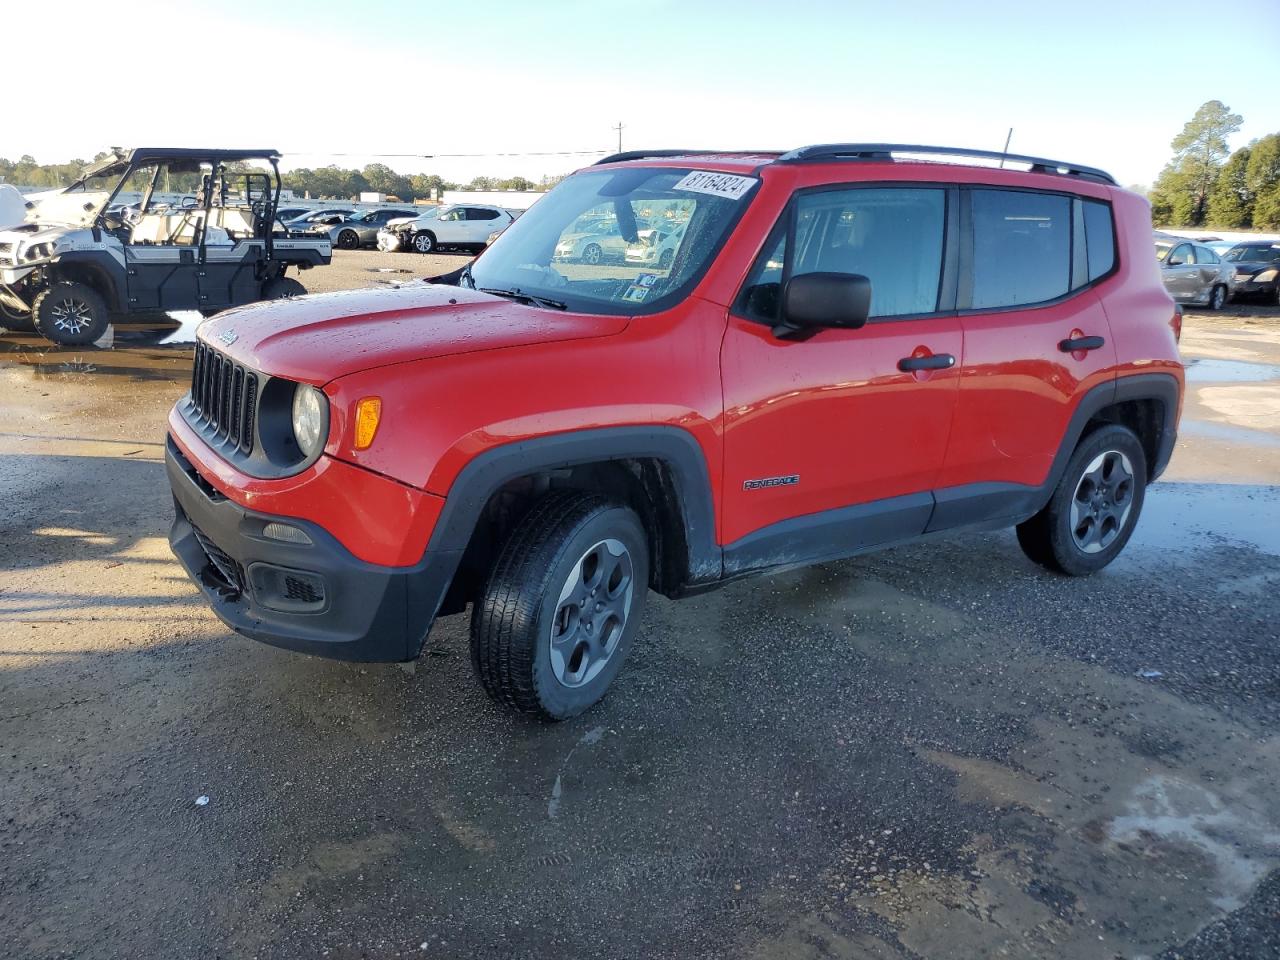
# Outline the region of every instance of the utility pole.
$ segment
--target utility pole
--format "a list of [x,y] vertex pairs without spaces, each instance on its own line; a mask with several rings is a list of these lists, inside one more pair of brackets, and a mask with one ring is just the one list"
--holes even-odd
[[618,136],[618,152],[622,153],[622,130],[624,129],[624,125],[620,120],[617,125],[611,128],[617,132]]

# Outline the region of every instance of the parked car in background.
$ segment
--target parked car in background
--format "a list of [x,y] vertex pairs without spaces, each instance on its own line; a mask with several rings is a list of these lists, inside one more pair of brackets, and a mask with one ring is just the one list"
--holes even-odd
[[284,223],[288,223],[290,221],[306,215],[311,212],[311,208],[303,207],[284,207],[277,210],[277,219]]
[[1243,298],[1260,299],[1269,303],[1280,304],[1280,283],[1277,278],[1280,271],[1280,241],[1249,241],[1235,244],[1222,258],[1230,269],[1236,296]]
[[390,220],[378,233],[376,239],[377,247],[384,252],[394,252],[408,248],[408,234],[412,228],[407,227],[413,220],[423,224],[438,217],[444,207],[437,205],[420,208],[409,216]]
[[1231,296],[1233,284],[1231,269],[1208,247],[1195,241],[1170,237],[1157,237],[1155,242],[1157,257],[1161,265],[1161,277],[1166,290],[1174,300],[1180,303],[1205,306],[1212,310],[1221,310]]
[[497,206],[468,204],[443,206],[430,214],[392,225],[377,237],[379,248],[385,250],[412,250],[425,254],[444,248],[475,250],[483,249],[492,233],[503,230],[516,219],[517,213]]
[[343,209],[329,209],[313,211],[283,223],[290,232],[307,232],[316,226],[336,223],[354,214],[354,210],[347,208]]
[[675,224],[638,231],[639,243],[628,245],[625,250],[625,259],[627,263],[638,263],[656,266],[661,269],[667,269],[671,267],[684,235],[686,223]]
[[322,232],[328,235],[334,247],[342,249],[355,249],[365,245],[371,245],[376,243],[379,231],[386,227],[391,220],[410,218],[414,217],[414,211],[402,208],[386,208],[355,214],[332,224],[326,224],[311,228],[313,233]]
[[554,260],[577,262],[594,265],[607,261],[624,261],[628,244],[622,235],[616,219],[608,219],[587,224],[579,225],[561,237],[554,251]]

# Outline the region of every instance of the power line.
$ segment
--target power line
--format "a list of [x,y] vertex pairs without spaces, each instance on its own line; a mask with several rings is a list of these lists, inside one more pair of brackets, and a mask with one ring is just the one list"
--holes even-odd
[[477,153],[445,153],[431,154],[369,152],[371,151],[351,152],[317,151],[310,150],[282,151],[285,156],[375,157],[395,158],[434,159],[505,157],[569,156],[604,155],[611,151],[600,149],[590,150],[556,151],[524,151]]

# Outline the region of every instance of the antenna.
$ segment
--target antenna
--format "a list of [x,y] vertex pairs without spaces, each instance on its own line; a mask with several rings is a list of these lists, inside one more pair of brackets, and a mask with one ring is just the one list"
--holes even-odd
[[1013,131],[1012,127],[1010,126],[1006,139],[1002,153],[1000,164],[999,163],[1000,168],[1004,168],[1005,157],[1007,157]]
[[617,131],[618,137],[618,152],[622,153],[622,131],[625,127],[621,120],[619,123],[610,129]]

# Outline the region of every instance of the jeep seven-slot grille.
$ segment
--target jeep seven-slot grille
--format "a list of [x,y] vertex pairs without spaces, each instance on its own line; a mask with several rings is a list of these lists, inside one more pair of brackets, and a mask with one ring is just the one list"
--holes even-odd
[[191,403],[198,416],[209,424],[215,433],[245,453],[253,450],[258,386],[257,375],[203,343],[198,341],[195,352],[191,392]]

